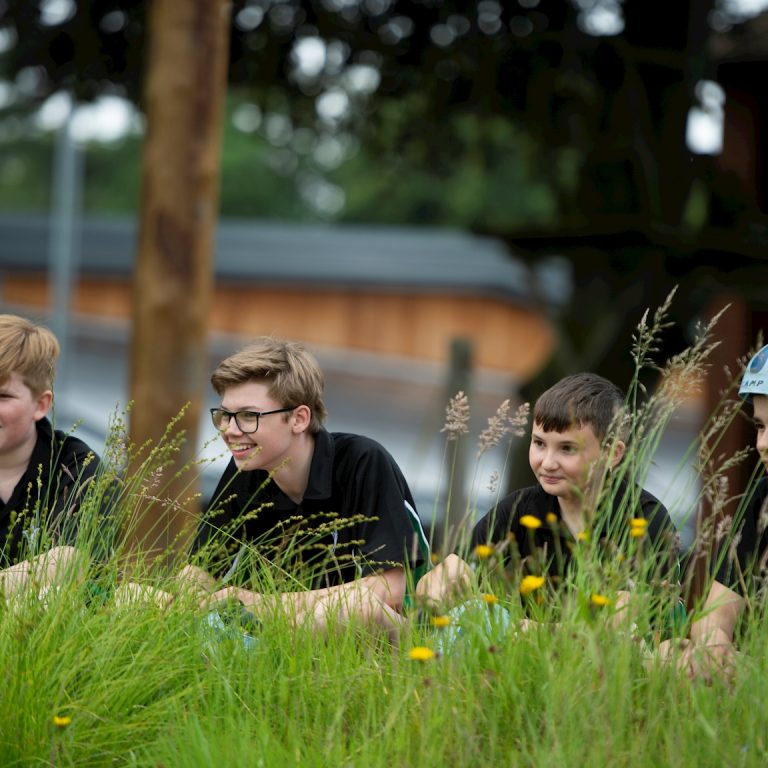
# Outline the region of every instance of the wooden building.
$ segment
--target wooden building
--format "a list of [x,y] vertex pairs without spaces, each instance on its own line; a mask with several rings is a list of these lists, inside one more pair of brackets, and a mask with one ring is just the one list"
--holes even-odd
[[[460,338],[471,343],[474,365],[480,370],[507,375],[514,381],[526,381],[544,365],[554,350],[555,333],[547,311],[556,297],[541,291],[529,267],[511,257],[499,241],[460,233],[418,229],[314,226],[236,221],[221,222],[216,239],[215,290],[210,323],[211,332],[248,336],[270,333],[342,353],[360,352],[435,363],[446,362],[452,340]],[[80,255],[72,307],[75,313],[93,318],[129,320],[131,315],[132,275],[136,244],[136,225],[131,219],[85,218],[79,231]],[[43,311],[49,304],[47,249],[49,224],[43,216],[2,215],[0,221],[0,301],[6,306],[29,307],[31,311]]]

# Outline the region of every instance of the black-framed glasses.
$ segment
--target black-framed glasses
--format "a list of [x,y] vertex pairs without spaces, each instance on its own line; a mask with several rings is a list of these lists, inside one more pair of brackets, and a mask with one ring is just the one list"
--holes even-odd
[[259,427],[259,421],[262,416],[293,411],[296,407],[286,407],[278,409],[262,412],[251,410],[241,410],[234,412],[221,408],[211,408],[210,411],[213,424],[217,430],[223,432],[228,428],[233,417],[240,432],[247,434],[256,432]]

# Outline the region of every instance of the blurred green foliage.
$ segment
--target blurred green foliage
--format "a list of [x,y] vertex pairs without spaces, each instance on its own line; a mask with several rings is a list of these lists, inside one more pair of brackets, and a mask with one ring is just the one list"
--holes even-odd
[[11,138],[4,138],[0,144],[0,208],[11,210],[45,210],[49,203],[49,181],[51,174],[53,137],[19,135]]
[[[236,128],[236,111],[249,104],[235,94],[229,98],[222,149],[220,208],[223,216],[300,220],[335,219],[339,221],[503,228],[513,225],[544,224],[555,216],[557,203],[552,188],[568,181],[568,153],[544,157],[538,145],[511,121],[499,116],[482,119],[472,114],[459,114],[451,120],[450,131],[459,138],[450,156],[430,159],[430,149],[415,141],[398,154],[383,158],[372,149],[351,140],[345,144],[336,138],[288,128],[277,146],[267,138],[264,128],[246,131]],[[45,211],[49,203],[55,135],[32,129],[31,118],[8,118],[13,128],[0,138],[0,209]],[[106,214],[129,213],[137,211],[142,159],[142,136],[132,133],[112,143],[89,142],[85,147],[83,204],[85,212]],[[340,162],[320,162],[321,142],[336,141]],[[324,208],[316,198],[332,194],[335,204]],[[391,120],[397,123],[401,119],[390,106]]]

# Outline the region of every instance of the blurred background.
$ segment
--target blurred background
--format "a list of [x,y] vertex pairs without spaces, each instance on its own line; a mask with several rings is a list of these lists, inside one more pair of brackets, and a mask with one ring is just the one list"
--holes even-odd
[[[695,325],[730,303],[716,334],[720,342],[707,386],[675,415],[645,483],[681,521],[689,518],[698,487],[688,449],[739,358],[753,348],[768,316],[768,153],[767,148],[768,0],[409,0],[158,0],[154,2],[0,0],[0,308],[50,323],[64,346],[56,394],[57,427],[73,425],[96,450],[103,446],[109,415],[133,400],[133,438],[155,437],[185,401],[193,403],[185,422],[192,448],[214,460],[203,476],[202,495],[209,495],[225,462],[206,415],[216,401],[206,379],[217,362],[257,334],[271,333],[306,342],[326,370],[330,429],[365,433],[381,441],[402,465],[427,524],[447,491],[441,431],[448,397],[461,388],[470,395],[475,436],[505,397],[517,407],[568,373],[592,369],[627,387],[634,367],[629,352],[633,330],[647,307],[655,307],[678,285],[659,361],[689,345]],[[506,486],[532,483],[523,438],[507,462],[505,446],[485,456],[476,474],[474,445],[463,448],[454,492],[471,498],[482,512],[493,497],[486,480],[495,468]],[[745,418],[734,425],[722,447],[728,453],[754,439]],[[736,489],[748,469],[733,471]]]

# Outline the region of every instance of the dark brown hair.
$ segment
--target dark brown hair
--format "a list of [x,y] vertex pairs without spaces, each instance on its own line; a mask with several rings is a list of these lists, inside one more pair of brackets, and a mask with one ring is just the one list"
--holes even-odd
[[611,427],[617,427],[617,416],[624,404],[624,395],[618,387],[606,379],[594,373],[585,372],[572,375],[564,378],[544,392],[536,401],[533,414],[533,422],[546,431],[556,431],[560,432],[576,427],[590,426],[600,442],[604,441]]

